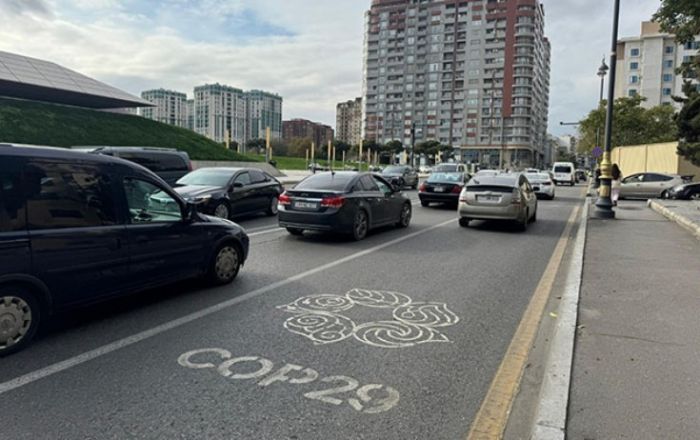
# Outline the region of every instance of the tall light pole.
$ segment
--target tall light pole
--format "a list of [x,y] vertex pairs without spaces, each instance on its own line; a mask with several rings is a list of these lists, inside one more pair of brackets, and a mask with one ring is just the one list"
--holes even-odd
[[612,170],[611,157],[611,150],[613,123],[614,90],[616,74],[617,46],[619,18],[620,0],[614,0],[613,28],[610,58],[610,75],[608,83],[608,94],[606,118],[605,139],[605,146],[600,167],[601,170],[599,195],[594,213],[594,217],[602,219],[615,219],[615,214],[611,197]]
[[[598,106],[599,108],[603,101],[604,84],[604,80],[607,73],[609,69],[605,62],[603,57],[602,63],[598,70],[597,74],[600,78],[600,92]],[[600,125],[596,130],[596,146],[599,147],[600,145]]]

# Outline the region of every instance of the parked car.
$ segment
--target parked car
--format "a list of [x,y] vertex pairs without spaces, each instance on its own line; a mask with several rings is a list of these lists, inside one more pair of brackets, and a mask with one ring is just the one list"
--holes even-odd
[[471,179],[460,195],[459,206],[459,224],[463,227],[468,227],[470,221],[475,219],[486,220],[509,220],[517,222],[522,230],[526,230],[528,223],[536,221],[538,203],[537,198],[528,180],[524,174],[507,174],[503,173],[496,176],[485,176],[475,177]]
[[527,168],[524,172],[527,174],[536,174],[540,173],[540,170],[533,168]]
[[459,200],[459,196],[464,186],[470,179],[469,174],[457,172],[434,172],[419,186],[419,198],[422,206],[426,207],[433,203],[444,203],[456,206]]
[[670,190],[674,187],[686,183],[682,177],[678,175],[645,172],[641,173],[633,174],[622,179],[620,190],[620,198],[657,198],[659,197],[666,198],[670,197]]
[[186,152],[177,150],[173,148],[145,147],[84,146],[70,148],[80,151],[96,154],[101,154],[125,159],[143,166],[155,173],[170,185],[174,185],[176,181],[193,169],[189,156]]
[[279,199],[279,225],[293,235],[300,235],[305,231],[324,231],[350,234],[356,240],[363,240],[370,229],[387,225],[393,225],[404,228],[408,227],[412,216],[411,201],[401,193],[400,188],[393,186],[382,177],[369,173],[347,172],[328,172],[309,176],[292,189],[286,191]]
[[307,168],[309,168],[307,169],[314,172],[321,171],[328,171],[330,167],[322,165],[318,163],[310,163]]
[[686,183],[679,185],[675,186],[669,190],[667,195],[669,199],[670,198],[682,200],[700,200],[700,182],[695,182],[691,183]]
[[235,216],[263,212],[271,216],[277,215],[278,197],[283,191],[282,184],[275,178],[261,170],[253,168],[201,168],[188,174],[177,181],[174,189],[186,200],[194,204],[200,212],[222,218],[229,219]]
[[552,171],[554,175],[553,180],[555,185],[562,184],[567,184],[571,186],[574,186],[576,182],[575,171],[575,167],[573,163],[569,162],[555,162],[552,168]]
[[395,184],[399,187],[402,188],[407,186],[417,190],[419,179],[418,173],[412,167],[404,165],[392,165],[385,167],[381,174],[384,178]]
[[433,168],[433,172],[455,172],[464,173],[468,172],[466,165],[459,163],[442,163],[437,165]]
[[432,167],[425,165],[423,165],[419,167],[419,173],[424,174],[428,174],[432,172],[433,171]]
[[58,148],[20,147],[0,144],[0,355],[6,355],[27,347],[43,319],[55,312],[175,282],[186,278],[203,277],[216,284],[231,283],[248,256],[249,240],[244,230],[233,222],[201,215],[154,173],[134,163],[103,155],[92,155]]
[[487,169],[483,169],[478,171],[475,175],[475,177],[477,176],[481,177],[488,176],[495,176],[501,173],[501,172],[497,170]]
[[555,195],[555,186],[550,174],[546,173],[539,173],[537,174],[527,174],[527,178],[532,186],[533,190],[538,198],[545,198],[549,200],[554,199]]

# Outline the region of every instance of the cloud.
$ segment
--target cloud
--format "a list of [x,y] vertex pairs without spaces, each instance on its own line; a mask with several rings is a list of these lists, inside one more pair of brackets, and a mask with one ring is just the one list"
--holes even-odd
[[[284,97],[284,118],[305,117],[335,126],[335,104],[361,95],[364,13],[371,0],[124,0],[0,0],[0,11],[14,15],[12,20],[4,20],[0,30],[0,49],[56,62],[137,95],[146,88],[164,87],[191,93],[195,85],[217,82],[245,89],[257,88],[277,93]],[[578,121],[597,104],[599,83],[596,73],[601,57],[610,51],[612,5],[607,0],[544,0],[546,15],[546,33],[552,43],[552,68],[550,104],[550,128],[557,134],[573,131],[558,126],[559,121]],[[647,20],[659,5],[657,0],[623,1],[620,36],[637,35],[641,20]]]

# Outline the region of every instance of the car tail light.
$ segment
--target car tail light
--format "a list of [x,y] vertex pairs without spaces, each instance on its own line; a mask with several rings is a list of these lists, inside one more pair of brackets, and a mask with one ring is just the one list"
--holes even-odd
[[285,192],[278,197],[278,204],[288,206],[286,205],[291,205],[291,197],[288,196]]
[[324,197],[321,201],[320,205],[322,207],[339,208],[343,206],[345,202],[345,198],[342,196],[333,196],[329,197]]
[[419,188],[419,192],[425,192],[426,190],[426,186],[424,182],[423,184],[421,184]]
[[462,188],[462,186],[458,185],[456,185],[452,188],[451,192],[457,194],[459,194],[461,192]]
[[193,171],[193,166],[191,161],[187,161],[188,171]]
[[515,205],[520,205],[521,203],[521,197],[520,193],[518,189],[514,189],[513,192],[512,198],[512,202],[511,203]]

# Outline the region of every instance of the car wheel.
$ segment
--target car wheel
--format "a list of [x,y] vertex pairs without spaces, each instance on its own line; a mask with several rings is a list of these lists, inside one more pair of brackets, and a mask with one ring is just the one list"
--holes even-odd
[[670,194],[668,190],[664,190],[661,194],[661,198],[664,199],[671,199]]
[[278,198],[277,196],[273,196],[270,200],[266,214],[270,216],[274,216],[278,214]]
[[405,180],[402,178],[401,177],[398,181],[398,185],[400,189],[403,189],[405,186]]
[[459,224],[461,227],[465,227],[465,228],[469,226],[470,220],[469,218],[461,217],[459,219]]
[[218,203],[214,209],[214,216],[221,218],[228,219],[230,218],[230,210],[229,206],[226,201],[222,201]]
[[530,223],[535,223],[537,220],[537,209],[535,209],[535,211],[533,215],[530,220]]
[[518,222],[518,229],[523,232],[527,230],[527,228],[529,221],[529,213],[526,209],[523,219]]
[[403,228],[407,228],[410,224],[412,213],[410,202],[403,205],[401,210],[399,222],[397,224],[398,227]]
[[22,286],[9,286],[0,288],[0,356],[4,356],[21,350],[29,344],[37,331],[41,317],[40,305],[34,294],[28,289]]
[[429,207],[430,203],[427,201],[422,201],[421,199],[421,203],[420,201],[422,207]]
[[303,230],[298,228],[287,227],[286,229],[288,233],[294,236],[299,236],[303,235]]
[[700,200],[700,192],[698,192],[691,194],[689,197],[689,199],[694,200]]
[[242,257],[239,248],[233,243],[229,242],[220,245],[215,253],[210,265],[208,276],[211,283],[217,285],[221,285],[231,283],[237,275],[240,269]]
[[417,190],[418,186],[418,185],[417,181],[411,188],[414,190]]
[[365,238],[367,234],[369,227],[369,223],[367,213],[363,209],[359,209],[356,214],[354,219],[353,224],[352,236],[355,241],[359,241]]

